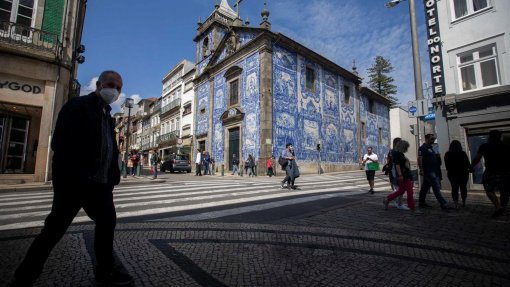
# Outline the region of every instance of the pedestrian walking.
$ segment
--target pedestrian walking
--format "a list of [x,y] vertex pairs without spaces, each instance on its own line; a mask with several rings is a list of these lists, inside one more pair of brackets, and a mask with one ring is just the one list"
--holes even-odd
[[130,157],[132,163],[132,167],[131,172],[132,176],[135,176],[136,174],[137,169],[139,164],[139,156],[136,151],[133,150]]
[[210,166],[209,175],[215,175],[215,161],[213,156],[210,156]]
[[210,173],[209,166],[210,168],[210,157],[208,152],[206,151],[204,151],[203,154],[203,161],[202,159],[204,170],[204,175],[209,175]]
[[373,153],[373,149],[372,147],[368,147],[367,149],[367,153],[363,156],[361,163],[364,167],[366,174],[367,182],[368,180],[370,188],[368,192],[368,193],[373,194],[374,194],[374,188],[375,172],[379,169],[378,164],[378,158],[377,154]]
[[281,183],[281,188],[284,189],[286,183],[286,188],[290,190],[291,189],[297,189],[297,186],[295,186],[295,178],[299,177],[299,170],[296,161],[295,153],[293,145],[290,143],[286,143],[286,149],[282,153],[282,158],[287,161],[281,168],[285,170],[286,174],[284,179]]
[[151,162],[151,167],[153,171],[153,179],[155,179],[157,178],[157,174],[158,164],[160,161],[159,155],[157,151],[158,150],[153,150],[153,151],[150,162]]
[[200,149],[197,149],[196,159],[195,160],[196,168],[196,172],[195,176],[202,176],[201,170],[202,160],[202,155],[200,151]]
[[447,175],[451,185],[452,191],[452,198],[454,203],[454,207],[456,210],[459,206],[459,188],[461,193],[462,205],[464,208],[465,206],[467,195],[467,185],[471,168],[471,164],[467,155],[462,149],[461,143],[457,140],[453,140],[450,144],[449,149],[445,154],[444,158]]
[[273,168],[273,164],[274,156],[270,157],[266,162],[267,171],[267,175],[268,177],[272,177],[274,175]]
[[432,188],[434,194],[442,209],[444,210],[449,209],[448,203],[441,194],[441,184],[442,176],[440,167],[441,165],[441,159],[439,154],[434,151],[433,147],[436,137],[432,134],[427,134],[425,137],[425,143],[419,148],[418,155],[419,172],[423,177],[423,181],[419,195],[419,207],[426,208],[431,206],[426,203],[426,196],[430,188]]
[[392,201],[407,192],[407,206],[402,205],[399,209],[410,210],[415,210],[415,204],[413,194],[413,178],[410,163],[408,159],[405,155],[407,152],[410,145],[407,141],[403,140],[397,142],[392,154],[392,159],[398,184],[399,184],[398,189],[389,195],[383,200],[384,209],[388,209],[388,204]]
[[[494,218],[501,216],[505,211],[508,204],[510,192],[510,166],[508,163],[508,156],[504,155],[510,150],[509,146],[502,142],[501,137],[501,132],[497,130],[492,130],[489,134],[488,142],[481,145],[472,163],[472,169],[480,162],[483,156],[485,163],[485,170],[483,176],[483,185],[487,195],[495,207],[495,211],[492,216]],[[500,195],[499,201],[495,191],[499,189]]]
[[247,162],[248,171],[248,175],[251,177],[255,176],[254,168],[255,166],[255,162],[254,157],[250,154],[249,154]]
[[128,156],[126,162],[127,160],[126,165],[126,174],[131,175],[133,172],[133,163],[131,159],[132,151]]
[[236,154],[233,154],[232,163],[232,175],[236,174],[237,172],[238,176],[240,174],[239,165],[239,161],[237,157],[236,158]]
[[247,175],[248,175],[249,164],[249,160],[247,158],[246,161],[244,163],[244,174]]
[[[59,242],[76,215],[82,207],[86,213],[95,223],[94,251],[96,256],[94,271],[96,284],[120,285],[132,282],[131,276],[118,270],[114,267],[113,245],[116,216],[112,190],[120,182],[120,172],[118,162],[119,151],[115,138],[114,124],[110,114],[111,109],[110,105],[118,99],[122,88],[122,80],[120,75],[113,71],[105,71],[99,76],[95,91],[85,96],[71,98],[62,108],[59,113],[51,143],[53,154],[52,168],[54,196],[51,210],[40,233],[34,240],[28,250],[24,259],[15,272],[11,286],[32,286],[40,274],[47,259],[55,245]],[[79,157],[70,156],[77,150],[81,151]]]
[[[394,193],[395,192],[398,191],[399,187],[398,177],[396,176],[396,172],[395,167],[393,161],[393,153],[396,146],[402,139],[399,137],[397,137],[393,139],[393,146],[392,144],[393,149],[388,152],[386,159],[386,163],[384,167],[383,166],[383,171],[388,175],[389,179],[390,187]],[[402,195],[399,195],[393,202],[395,203],[395,207],[399,209],[406,209],[407,207],[402,202]]]

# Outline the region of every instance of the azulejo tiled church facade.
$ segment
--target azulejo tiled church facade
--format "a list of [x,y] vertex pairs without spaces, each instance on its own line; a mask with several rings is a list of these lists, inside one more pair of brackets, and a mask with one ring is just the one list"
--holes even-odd
[[317,172],[319,156],[317,144],[321,145],[320,157],[322,172],[357,169],[359,160],[367,146],[372,146],[381,157],[388,152],[390,139],[389,130],[389,102],[386,98],[363,86],[356,72],[350,72],[282,34],[272,32],[268,18],[269,12],[266,8],[262,13],[263,20],[259,28],[250,27],[247,23],[243,23],[225,0],[223,0],[204,23],[200,23],[195,41],[197,48],[197,76],[195,80],[196,114],[195,145],[210,152],[218,165],[224,164],[226,170],[230,170],[233,154],[245,161],[249,154],[256,157],[259,175],[265,171],[265,162],[272,154],[277,158],[287,143],[293,143],[302,172]]

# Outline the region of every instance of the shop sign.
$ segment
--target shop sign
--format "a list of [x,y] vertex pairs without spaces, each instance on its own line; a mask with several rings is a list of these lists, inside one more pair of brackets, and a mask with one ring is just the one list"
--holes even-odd
[[14,91],[21,91],[26,93],[39,94],[42,92],[42,88],[40,86],[27,84],[14,81],[12,81],[0,80],[0,89],[8,89]]
[[425,17],[427,29],[427,42],[430,60],[432,82],[433,96],[438,97],[443,96],[445,93],[443,69],[442,48],[442,44],[440,35],[438,17],[437,4],[437,0],[424,0],[425,10]]

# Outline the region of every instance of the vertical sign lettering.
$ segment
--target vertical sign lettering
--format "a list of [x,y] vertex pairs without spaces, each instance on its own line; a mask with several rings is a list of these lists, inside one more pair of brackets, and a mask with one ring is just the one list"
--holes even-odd
[[442,45],[439,28],[437,5],[437,0],[424,0],[426,25],[427,29],[427,42],[430,60],[432,83],[432,89],[433,97],[442,97],[445,93],[442,54]]

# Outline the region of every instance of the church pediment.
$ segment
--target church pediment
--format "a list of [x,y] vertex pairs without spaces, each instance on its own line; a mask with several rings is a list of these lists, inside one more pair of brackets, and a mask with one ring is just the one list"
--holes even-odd
[[257,37],[261,32],[258,28],[237,27],[231,26],[224,35],[222,39],[216,49],[213,53],[207,66],[206,69],[214,66],[226,58],[234,54],[238,51],[245,45],[249,42]]
[[232,123],[241,122],[244,118],[245,114],[240,107],[233,107],[224,112],[223,113],[220,117],[220,119],[224,125]]

